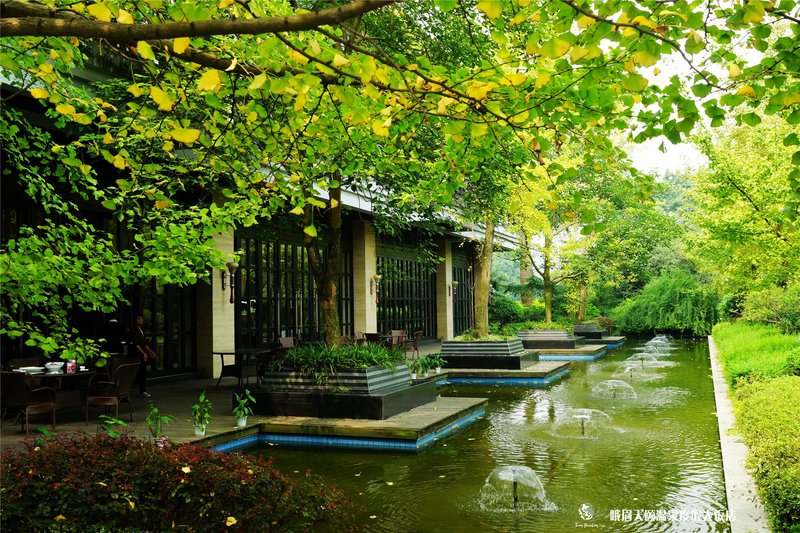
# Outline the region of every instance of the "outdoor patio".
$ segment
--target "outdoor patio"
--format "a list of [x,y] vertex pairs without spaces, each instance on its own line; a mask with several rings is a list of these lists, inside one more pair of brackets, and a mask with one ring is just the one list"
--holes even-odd
[[[204,389],[213,406],[211,425],[207,426],[206,436],[212,436],[236,428],[236,421],[231,413],[233,393],[239,391],[237,380],[233,378],[224,378],[216,388],[217,378],[205,378],[166,382],[157,380],[148,382],[147,390],[151,394],[151,398],[141,398],[134,391],[133,398],[133,422],[130,421],[127,405],[123,402],[119,411],[119,418],[127,423],[130,430],[135,434],[143,438],[149,438],[150,434],[145,419],[148,412],[147,406],[150,401],[164,414],[175,416],[176,420],[165,428],[164,432],[169,438],[171,442],[180,443],[197,440],[190,418],[191,407]],[[86,425],[83,412],[75,408],[59,410],[56,414],[56,433],[70,433],[80,431],[91,433],[98,431],[100,426],[100,416],[104,411],[100,408],[93,408],[90,414],[89,424]],[[3,422],[0,431],[0,447],[5,448],[11,446],[22,446],[26,438],[25,431],[20,429],[20,425],[11,425],[15,414],[9,413]],[[41,427],[50,430],[48,415],[34,415],[32,419],[30,435],[32,439],[41,434],[37,428]],[[441,343],[428,343],[420,345],[420,357],[440,351]],[[249,418],[249,424],[257,423],[262,417],[255,416]],[[251,379],[249,387],[253,388],[257,387],[255,379]]]

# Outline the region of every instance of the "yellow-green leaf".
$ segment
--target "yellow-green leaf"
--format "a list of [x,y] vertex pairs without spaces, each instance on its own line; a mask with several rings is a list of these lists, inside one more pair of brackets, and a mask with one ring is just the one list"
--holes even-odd
[[778,103],[784,106],[794,105],[792,104],[800,103],[800,92],[783,91],[774,96],[770,101],[770,103]]
[[98,20],[105,22],[111,22],[112,14],[108,7],[101,3],[89,5],[86,9],[92,17]]
[[134,20],[132,14],[128,12],[123,9],[119,9],[117,16],[117,22],[121,24],[133,24]]
[[729,68],[729,77],[732,78],[738,77],[741,73],[741,70],[739,66],[734,63],[731,63],[728,68]]
[[313,238],[313,237],[317,237],[317,231],[314,225],[309,225],[304,228],[303,231],[305,234]]
[[665,17],[669,15],[673,15],[678,17],[682,19],[685,23],[686,22],[688,21],[688,16],[682,13],[677,12],[669,10],[664,10],[658,13],[659,18],[660,17]]
[[232,516],[228,516],[226,520],[226,526],[229,527],[230,527],[236,524],[237,522],[236,518]]
[[267,79],[266,73],[262,73],[253,78],[251,83],[248,88],[248,90],[255,90],[259,89],[266,83]]
[[570,50],[571,44],[563,39],[557,38],[553,38],[544,43],[540,49],[540,53],[545,57],[552,58],[554,59],[562,56]]
[[765,12],[764,2],[755,2],[751,0],[745,7],[745,12],[743,18],[744,23],[757,23],[762,21],[764,16]]
[[637,51],[632,54],[632,57],[635,62],[645,67],[649,67],[654,65],[659,59],[645,51]]
[[333,59],[333,63],[334,67],[338,68],[351,65],[351,61],[344,57],[339,54],[336,54]]
[[751,98],[755,98],[757,96],[753,87],[749,85],[745,85],[738,90],[736,94],[742,96],[746,96]]
[[132,85],[127,88],[127,92],[131,93],[134,97],[138,97],[142,95],[144,93],[143,92],[139,84],[135,84],[133,85]]
[[304,213],[304,209],[300,206],[296,206],[288,213],[296,215],[303,215]]
[[380,120],[382,119],[377,119],[372,122],[372,129],[375,134],[382,137],[388,137],[389,133],[388,125],[391,125],[391,120],[385,121]]
[[126,168],[127,164],[126,160],[125,159],[122,155],[118,154],[117,153],[114,157],[113,161],[113,165],[117,168],[121,170]]
[[472,138],[479,138],[485,136],[488,132],[488,125],[484,123],[471,123],[470,133]]
[[200,130],[196,129],[182,128],[175,128],[170,134],[172,138],[176,140],[185,144],[190,144],[194,142],[199,138],[200,134]]
[[488,18],[493,20],[498,18],[501,16],[503,8],[503,2],[500,0],[482,0],[477,3],[477,8],[485,14]]
[[520,73],[511,73],[505,75],[500,81],[501,85],[513,86],[517,86],[523,84],[527,79],[527,75]]
[[547,84],[551,80],[551,76],[552,77],[550,73],[540,73],[537,77],[535,84],[535,88],[540,88]]
[[631,22],[632,24],[637,25],[644,26],[651,29],[655,29],[658,25],[643,16],[636,16]]
[[150,60],[155,60],[155,55],[153,51],[151,46],[145,41],[139,41],[137,44],[137,50],[139,54],[143,59]]
[[197,85],[198,90],[216,92],[221,88],[222,83],[220,77],[219,71],[215,70],[208,70],[200,78]]
[[46,90],[41,88],[34,88],[30,90],[30,93],[33,98],[40,99],[44,99],[48,98],[50,93]]
[[159,110],[166,111],[171,111],[174,105],[174,100],[170,97],[168,93],[157,87],[151,85],[150,92],[150,96],[153,100],[158,106]]
[[468,86],[466,90],[466,94],[470,97],[478,100],[482,100],[486,98],[489,92],[497,86],[497,84],[493,82],[488,82],[474,81]]
[[176,54],[180,54],[187,50],[190,45],[190,39],[187,37],[176,38],[173,42],[173,50]]
[[621,84],[622,86],[630,91],[638,92],[643,90],[647,87],[648,83],[647,79],[642,76],[638,74],[630,74],[630,75],[622,79]]
[[56,111],[61,114],[66,115],[72,115],[76,113],[74,106],[73,105],[64,103],[65,104],[60,104],[56,107]]

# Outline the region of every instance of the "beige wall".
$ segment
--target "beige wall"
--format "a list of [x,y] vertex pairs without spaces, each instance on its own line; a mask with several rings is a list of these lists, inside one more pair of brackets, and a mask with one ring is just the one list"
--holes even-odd
[[[226,289],[222,290],[221,270],[215,268],[211,275],[211,284],[198,284],[198,353],[197,370],[205,377],[219,377],[221,370],[221,362],[219,357],[212,357],[212,351],[231,351],[235,349],[235,337],[234,306],[230,302],[229,276],[226,270]],[[233,233],[215,236],[215,247],[233,258]]]
[[445,260],[437,265],[436,278],[437,304],[437,325],[438,329],[437,336],[444,340],[448,340],[453,338],[453,304],[452,293],[448,294],[448,287],[451,287],[453,266],[451,240],[445,238],[441,238],[439,244],[439,253],[440,257],[444,257]]
[[376,271],[376,237],[374,229],[370,223],[366,221],[358,220],[353,222],[353,267],[354,289],[354,332],[377,332],[377,307],[375,301],[374,286],[370,295],[370,282]]

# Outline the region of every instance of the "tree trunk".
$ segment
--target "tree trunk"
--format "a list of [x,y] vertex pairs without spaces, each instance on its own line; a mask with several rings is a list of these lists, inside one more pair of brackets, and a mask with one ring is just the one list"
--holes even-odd
[[[324,342],[329,346],[339,345],[341,340],[341,329],[338,308],[338,287],[341,269],[341,234],[342,222],[341,189],[337,187],[330,190],[330,200],[336,205],[328,208],[325,213],[326,227],[324,235],[324,255],[320,249],[320,239],[304,234],[304,245],[308,253],[310,267],[315,281],[322,317],[322,325]],[[311,225],[313,207],[307,205],[304,218],[306,226]]]
[[475,292],[474,297],[476,329],[478,337],[483,337],[487,335],[489,330],[488,323],[488,310],[490,294],[490,279],[492,259],[494,232],[494,220],[489,217],[486,221],[484,241],[478,252],[475,264]]
[[[520,285],[527,287],[533,274],[527,258],[523,257],[521,261],[520,270]],[[521,294],[521,301],[522,305],[527,306],[531,305],[533,302],[533,297],[530,291],[526,287]]]
[[577,315],[577,321],[580,322],[584,321],[586,316],[586,310],[587,294],[588,292],[586,284],[581,284],[580,289],[580,298],[579,307]]
[[548,325],[552,324],[552,315],[554,284],[551,271],[552,267],[551,255],[552,249],[552,237],[546,234],[545,238],[543,252],[543,261],[542,278],[544,289],[545,323]]

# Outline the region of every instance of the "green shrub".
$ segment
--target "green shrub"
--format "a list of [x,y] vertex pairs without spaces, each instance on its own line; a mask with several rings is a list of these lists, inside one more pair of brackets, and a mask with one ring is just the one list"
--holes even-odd
[[488,312],[489,314],[489,322],[503,324],[514,322],[519,322],[523,320],[523,307],[519,302],[504,294],[498,293],[494,293],[490,299]]
[[774,288],[750,292],[746,297],[743,304],[742,319],[750,322],[770,324],[777,326],[784,333],[800,332],[800,283],[796,283],[786,288]]
[[282,475],[267,459],[239,454],[217,453],[195,445],[168,446],[162,450],[149,442],[126,435],[116,439],[104,434],[93,435],[77,434],[50,437],[38,444],[31,443],[24,449],[3,450],[0,474],[0,494],[3,503],[0,525],[3,531],[158,531],[176,529],[196,531],[307,531],[326,525],[337,531],[352,522],[352,507],[339,491],[323,485],[320,479],[309,475],[298,481]]
[[682,270],[672,270],[663,273],[651,281],[633,298],[627,300],[614,309],[612,317],[620,330],[629,333],[671,330],[692,332],[697,335],[707,335],[717,320],[717,296],[713,289],[700,283],[696,277],[690,273]]
[[750,450],[748,465],[753,473],[766,508],[770,513],[775,531],[800,531],[800,376],[785,376],[767,381],[746,384],[736,390],[737,408],[737,426]]
[[529,305],[523,306],[522,322],[543,322],[545,318],[545,306],[543,302],[539,301],[534,301]]
[[405,362],[405,353],[395,348],[390,350],[378,344],[367,343],[363,345],[346,345],[338,346],[316,345],[308,345],[292,348],[286,351],[285,355],[271,364],[271,370],[296,369],[309,374],[319,375],[331,373],[343,368],[368,368],[376,366],[393,369],[399,364]]
[[713,338],[719,349],[726,377],[731,384],[736,384],[742,381],[782,376],[787,374],[800,373],[800,342],[795,337],[784,335],[774,326],[748,324],[740,323],[719,323],[713,329]]

